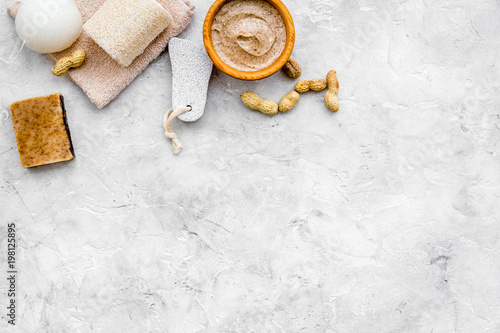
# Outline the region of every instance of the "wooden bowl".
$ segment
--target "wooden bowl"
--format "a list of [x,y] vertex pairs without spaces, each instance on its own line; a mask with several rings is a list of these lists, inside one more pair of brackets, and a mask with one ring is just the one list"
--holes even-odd
[[221,7],[228,2],[233,0],[216,0],[209,10],[204,23],[203,32],[204,45],[209,56],[217,68],[229,75],[238,79],[250,81],[262,79],[271,76],[282,68],[286,63],[290,57],[294,47],[295,39],[295,29],[292,17],[286,6],[279,0],[265,0],[276,8],[284,20],[287,34],[285,48],[279,58],[270,66],[262,70],[250,72],[246,71],[242,71],[235,69],[223,62],[214,49],[211,36],[212,25],[216,15]]

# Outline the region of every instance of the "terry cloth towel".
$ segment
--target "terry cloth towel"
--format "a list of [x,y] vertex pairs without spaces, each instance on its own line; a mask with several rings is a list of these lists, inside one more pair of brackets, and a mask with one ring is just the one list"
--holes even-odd
[[[67,75],[82,89],[99,109],[103,108],[116,97],[155,59],[164,51],[170,39],[183,31],[189,24],[193,15],[194,6],[187,0],[157,0],[172,16],[172,22],[146,49],[141,55],[137,57],[129,67],[123,67],[114,60],[87,34],[83,32],[77,41],[70,48],[58,53],[48,55],[54,62],[61,58],[69,55],[78,49],[84,49],[88,55],[82,67],[70,70]],[[103,4],[105,0],[75,0],[85,22],[91,18]]]
[[168,11],[155,0],[106,0],[99,10],[84,24],[83,30],[102,48],[115,60],[122,66],[127,67],[133,62],[136,57],[143,53],[146,48],[160,33],[166,29],[171,22],[172,18]]

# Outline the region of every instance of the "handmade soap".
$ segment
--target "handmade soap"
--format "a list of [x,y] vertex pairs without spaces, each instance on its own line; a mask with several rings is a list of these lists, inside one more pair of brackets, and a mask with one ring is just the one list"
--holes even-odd
[[22,167],[28,168],[48,164],[71,160],[75,158],[69,130],[66,119],[66,114],[64,106],[63,96],[59,94],[54,94],[21,101],[11,104],[10,109],[14,127]]
[[172,21],[172,17],[168,11],[155,0],[107,0],[102,6],[84,25],[83,29],[90,37],[116,61],[122,66],[127,67],[132,64],[135,58],[142,54],[147,47]]

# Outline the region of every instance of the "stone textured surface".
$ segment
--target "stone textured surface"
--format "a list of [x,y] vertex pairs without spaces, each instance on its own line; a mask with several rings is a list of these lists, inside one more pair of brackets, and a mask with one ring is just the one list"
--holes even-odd
[[[69,79],[53,77],[49,60],[25,49],[14,64],[0,64],[0,306],[5,310],[5,232],[9,221],[18,223],[18,327],[8,330],[3,309],[0,314],[0,331],[37,332],[500,332],[500,114],[500,34],[500,4],[497,0],[471,1],[284,0],[293,14],[297,29],[297,45],[293,56],[301,63],[305,78],[323,77],[330,68],[339,72],[341,112],[333,114],[325,109],[321,94],[307,93],[293,111],[271,118],[244,108],[238,94],[248,90],[276,100],[293,88],[294,82],[281,73],[260,82],[240,82],[214,70],[204,117],[194,124],[175,123],[186,150],[174,157],[160,123],[171,104],[171,68],[167,53],[160,57],[105,109],[98,111]],[[64,94],[77,158],[73,162],[27,170],[20,166],[8,106],[11,101],[57,92]],[[180,36],[201,43],[201,26],[211,1],[197,0],[194,23]],[[8,58],[16,44],[7,13],[1,12],[0,57]]]

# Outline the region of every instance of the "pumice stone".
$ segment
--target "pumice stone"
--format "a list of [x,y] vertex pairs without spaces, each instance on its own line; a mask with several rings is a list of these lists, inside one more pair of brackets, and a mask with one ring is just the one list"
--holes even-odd
[[204,48],[188,40],[173,37],[169,43],[169,50],[172,69],[172,102],[174,110],[191,105],[192,110],[177,117],[184,122],[194,122],[198,120],[203,116],[205,108],[209,82],[213,68],[213,64],[206,52]]

